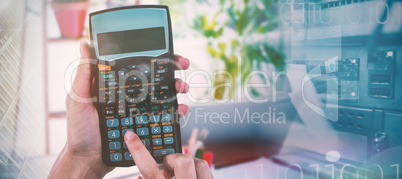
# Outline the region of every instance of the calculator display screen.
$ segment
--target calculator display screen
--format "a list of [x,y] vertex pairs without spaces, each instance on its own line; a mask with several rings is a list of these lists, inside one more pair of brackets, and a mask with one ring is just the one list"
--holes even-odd
[[153,28],[137,29],[133,30],[119,31],[103,33],[97,33],[99,55],[107,55],[127,53],[136,52],[166,49],[165,36],[165,31],[164,27],[155,27]]

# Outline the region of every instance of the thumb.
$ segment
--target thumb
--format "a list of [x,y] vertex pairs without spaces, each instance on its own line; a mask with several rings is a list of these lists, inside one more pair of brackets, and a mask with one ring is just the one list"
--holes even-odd
[[91,96],[91,87],[93,79],[93,76],[91,68],[91,62],[90,51],[88,43],[84,41],[80,41],[80,46],[81,56],[80,63],[77,70],[76,76],[73,83],[72,90],[73,95],[72,96],[74,99],[74,96],[82,98],[90,98]]

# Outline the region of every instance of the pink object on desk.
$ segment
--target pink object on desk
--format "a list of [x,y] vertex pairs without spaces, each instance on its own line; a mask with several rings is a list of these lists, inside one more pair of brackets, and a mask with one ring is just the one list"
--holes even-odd
[[51,5],[53,7],[54,11],[60,30],[61,34],[63,37],[72,38],[78,38],[82,36],[82,31],[83,33],[85,19],[87,15],[87,10],[90,6],[90,2],[88,1],[83,1],[85,2],[62,3],[52,2]]

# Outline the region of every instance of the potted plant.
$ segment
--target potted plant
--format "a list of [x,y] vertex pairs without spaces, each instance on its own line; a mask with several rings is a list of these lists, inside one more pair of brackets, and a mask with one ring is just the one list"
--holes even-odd
[[[220,0],[215,13],[207,12],[203,12],[196,17],[193,27],[203,36],[207,38],[207,50],[211,57],[224,64],[224,70],[227,74],[216,74],[213,82],[214,88],[213,93],[215,99],[221,99],[225,98],[225,93],[228,98],[233,98],[235,87],[241,85],[237,82],[244,83],[249,74],[255,70],[261,70],[262,64],[272,64],[279,72],[285,68],[285,55],[282,46],[265,40],[266,34],[273,31],[278,27],[278,23],[274,1],[267,0],[253,1],[248,0],[238,1],[228,1]],[[251,92],[253,96],[259,96],[259,92],[255,89],[251,87]],[[230,87],[224,84],[230,81]],[[237,80],[239,75],[241,79]],[[215,66],[219,66],[217,63]],[[243,72],[240,74],[237,72]],[[244,59],[241,61],[237,60]]]
[[90,4],[89,0],[53,0],[51,3],[52,8],[53,7],[54,11],[59,27],[61,34],[63,37],[72,38],[78,38],[82,36],[83,29],[87,11],[90,5]]

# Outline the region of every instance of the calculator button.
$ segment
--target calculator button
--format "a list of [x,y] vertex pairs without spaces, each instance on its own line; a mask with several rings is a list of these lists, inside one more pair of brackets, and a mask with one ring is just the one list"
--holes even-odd
[[171,121],[172,117],[171,118],[171,114],[163,114],[162,117],[162,121],[165,122]]
[[152,123],[156,123],[160,121],[160,116],[158,115],[152,115],[151,117],[150,115],[150,120]]
[[107,122],[107,127],[115,127],[119,126],[119,124],[118,119],[108,119]]
[[160,134],[161,132],[161,128],[159,127],[153,127],[151,128],[152,134]]
[[151,110],[159,110],[159,106],[151,106]]
[[157,138],[152,140],[154,146],[155,145],[162,145],[162,141],[161,138]]
[[131,81],[135,81],[140,80],[140,77],[136,76],[132,76],[128,79]]
[[138,114],[139,112],[140,111],[136,108],[129,108],[129,114],[134,115]]
[[158,66],[167,64],[169,61],[169,60],[167,57],[166,59],[162,59],[157,61],[157,64]]
[[[139,109],[141,110],[139,111],[143,112],[147,110],[146,107],[143,107]],[[144,98],[144,100],[145,100],[145,99]]]
[[140,66],[138,65],[128,65],[127,68],[132,69],[136,69]]
[[173,137],[167,137],[165,138],[164,139],[164,143],[167,144],[172,144],[174,141]]
[[129,117],[125,117],[127,118],[122,118],[121,120],[122,126],[128,126],[133,125],[133,118]]
[[113,113],[113,110],[107,110],[105,111],[106,115],[113,115],[114,111]]
[[156,77],[158,78],[154,78],[155,83],[156,82],[160,82],[164,80],[164,77]]
[[142,136],[144,136],[149,135],[149,131],[148,128],[138,128],[137,131],[137,135]]
[[127,91],[127,93],[135,93],[135,89],[133,88],[128,88]]
[[127,149],[127,146],[125,142],[123,142],[123,145],[124,149]]
[[166,73],[167,72],[167,68],[162,68],[164,69],[160,69],[156,70],[156,74]]
[[150,146],[150,140],[148,139],[142,139],[141,141],[146,147],[149,146]]
[[154,150],[154,156],[157,157],[158,157],[174,153],[175,152],[174,149],[162,149],[158,150]]
[[98,67],[99,71],[110,71],[111,70],[111,66],[110,65],[106,65],[98,64]]
[[146,124],[148,123],[148,119],[147,116],[138,116],[135,118],[136,122],[137,125]]
[[145,91],[145,88],[140,88],[138,89],[141,93]]
[[122,154],[120,153],[112,153],[110,156],[111,161],[121,161],[122,159]]
[[171,108],[171,105],[162,105],[162,109],[167,109]]
[[165,86],[161,86],[160,89],[163,90],[168,90],[169,88],[169,86],[167,85],[163,85]]
[[173,129],[172,130],[172,126],[163,126],[163,129],[164,133],[171,133]]
[[161,99],[167,99],[171,97],[168,95],[163,95],[162,94]]
[[110,130],[112,131],[108,131],[108,137],[111,139],[115,139],[120,137],[120,132],[117,130]]
[[125,152],[124,156],[125,160],[133,160],[132,156],[130,152]]
[[134,132],[134,129],[125,129],[123,131],[122,129],[122,134],[123,138],[125,134],[127,131],[131,131]]
[[124,69],[119,70],[119,72],[118,73],[121,78],[127,78],[128,74],[128,70],[127,70],[123,68]]
[[119,142],[110,142],[109,145],[109,149],[112,150],[119,150],[121,147],[121,143]]
[[110,79],[114,78],[114,75],[112,74],[103,74],[100,76],[104,79]]
[[139,101],[134,98],[129,98],[126,100],[130,103],[135,103]]
[[114,86],[118,85],[118,82],[108,82],[107,84],[110,86]]
[[121,115],[125,115],[125,109],[118,109],[118,114]]
[[142,74],[145,76],[149,76],[150,74],[150,68],[147,66],[143,66],[141,69]]
[[105,101],[106,105],[110,105],[110,104],[114,103],[113,100],[107,100]]

